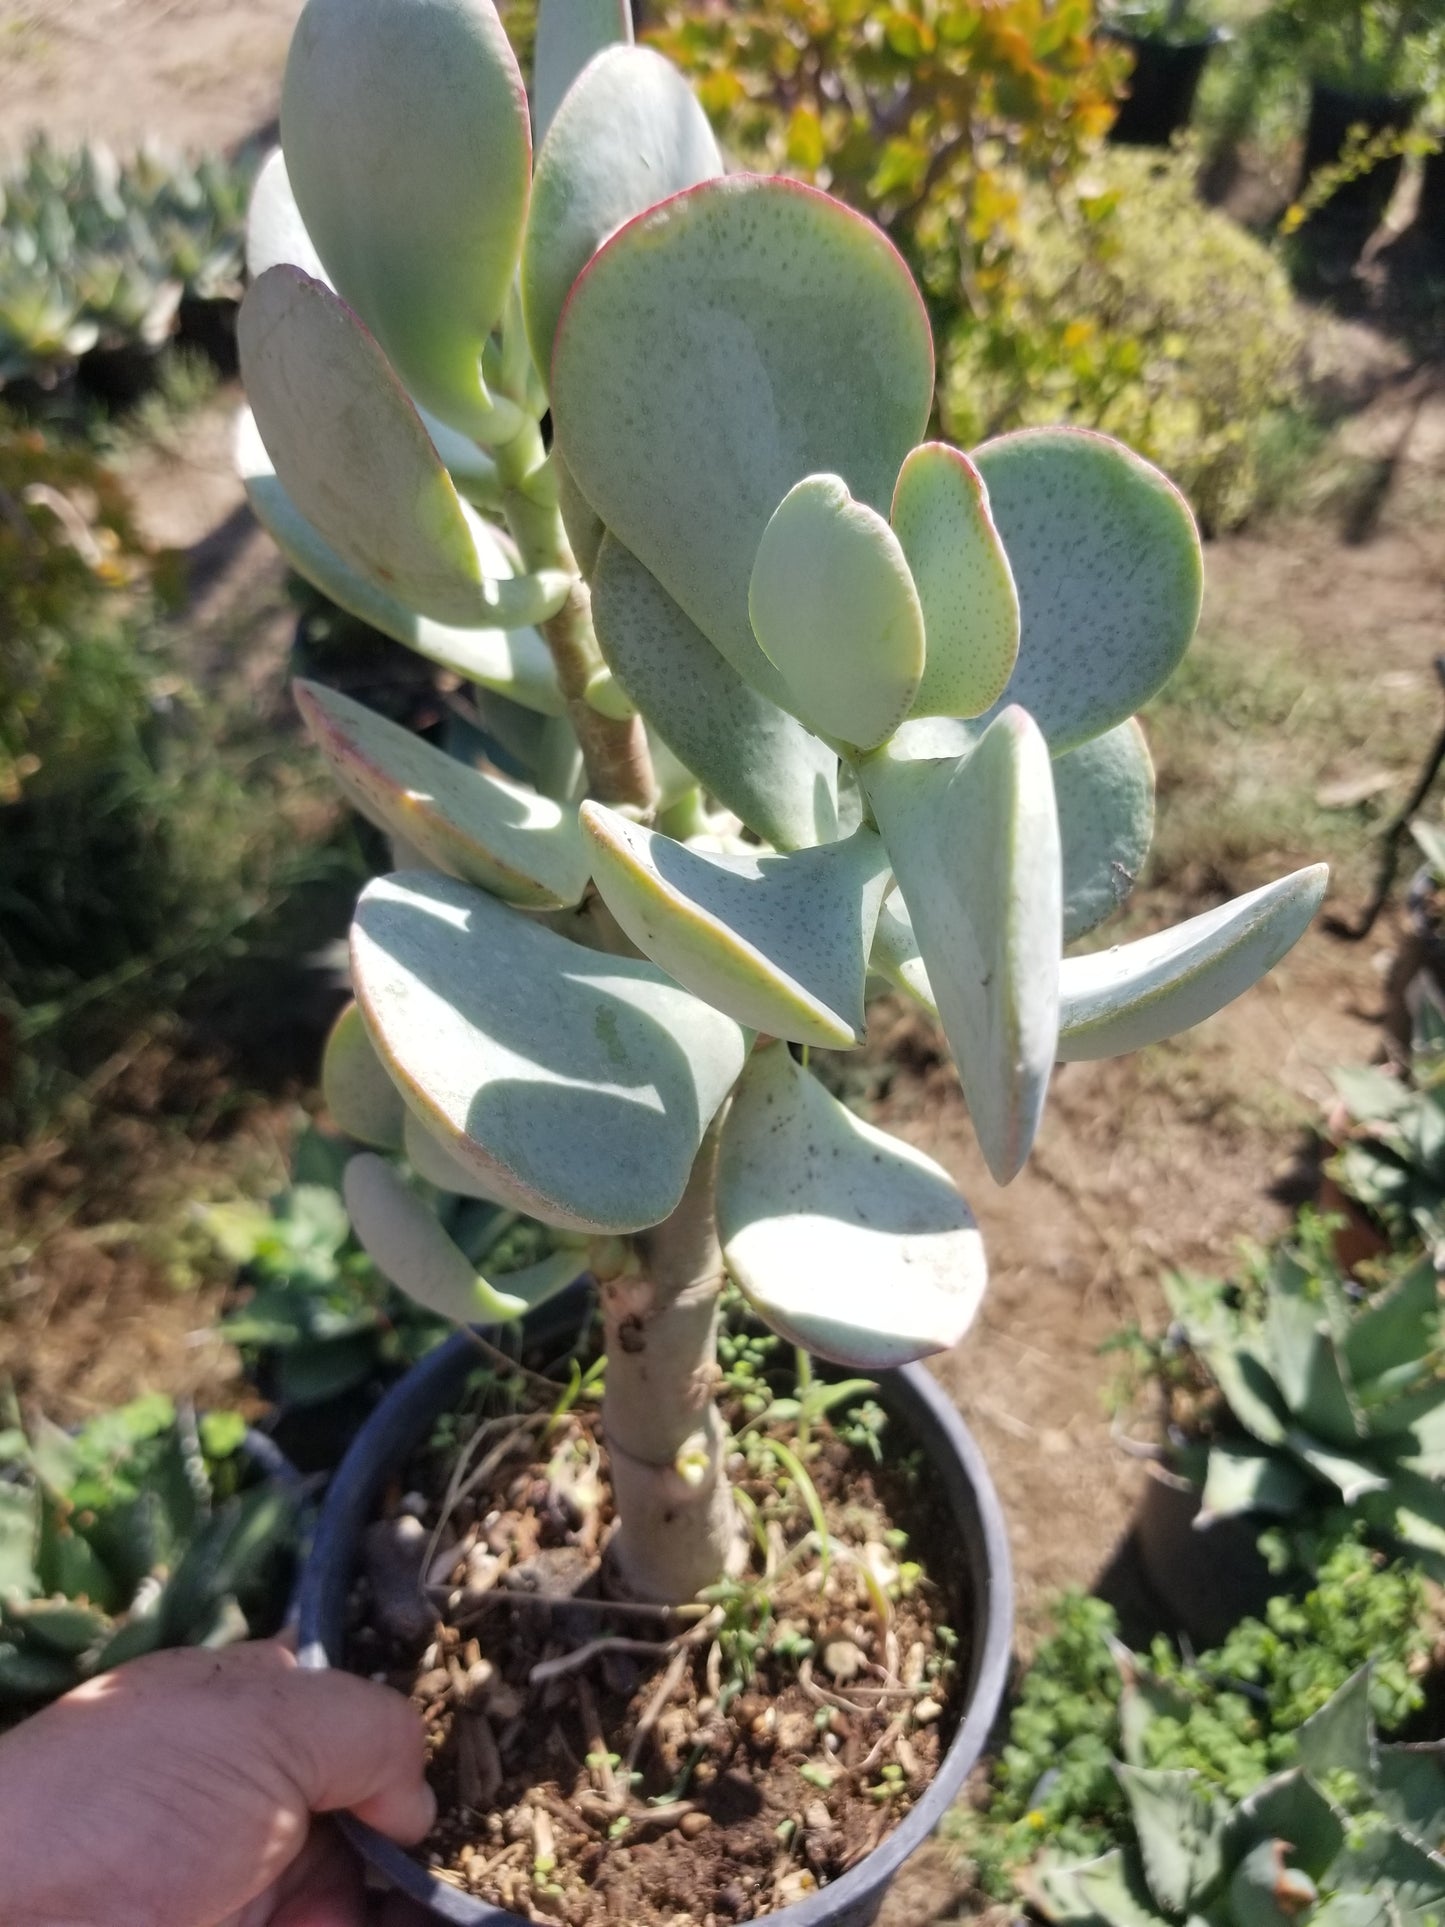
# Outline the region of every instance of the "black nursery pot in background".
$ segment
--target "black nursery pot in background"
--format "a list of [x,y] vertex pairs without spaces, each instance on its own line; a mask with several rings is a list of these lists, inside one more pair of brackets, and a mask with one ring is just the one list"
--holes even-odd
[[1135,58],[1127,93],[1108,137],[1116,145],[1165,146],[1189,124],[1200,82],[1211,53],[1224,37],[1217,29],[1196,40],[1180,41],[1113,31],[1108,36],[1127,48]]
[[[1012,1578],[1006,1533],[997,1497],[978,1448],[957,1413],[925,1370],[914,1365],[879,1376],[875,1397],[926,1458],[963,1552],[974,1608],[964,1717],[931,1785],[896,1829],[857,1866],[801,1903],[768,1916],[781,1927],[869,1927],[899,1869],[943,1818],[984,1749],[1007,1683],[1013,1632]],[[353,1443],[327,1493],[299,1587],[297,1609],[301,1664],[316,1669],[339,1663],[344,1649],[348,1598],[356,1569],[359,1541],[384,1486],[428,1434],[437,1417],[455,1405],[478,1356],[467,1334],[459,1333],[416,1365],[388,1394]],[[343,1818],[341,1823],[361,1852],[392,1884],[442,1919],[468,1927],[527,1927],[524,1918],[487,1904],[436,1879],[404,1851],[361,1823]],[[555,1332],[561,1301],[541,1314],[537,1333]]]

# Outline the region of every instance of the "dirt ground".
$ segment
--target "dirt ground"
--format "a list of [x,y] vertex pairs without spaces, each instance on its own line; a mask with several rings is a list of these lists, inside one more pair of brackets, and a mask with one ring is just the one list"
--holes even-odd
[[[1022,1649],[1036,1639],[1051,1590],[1092,1581],[1127,1527],[1141,1471],[1115,1437],[1107,1400],[1117,1365],[1098,1348],[1124,1325],[1160,1322],[1159,1274],[1168,1267],[1226,1268],[1241,1237],[1265,1237],[1287,1223],[1300,1150],[1329,1089],[1329,1067],[1375,1055],[1381,978],[1392,936],[1387,922],[1366,945],[1343,946],[1316,929],[1267,983],[1199,1031],[1126,1061],[1061,1069],[1041,1140],[1026,1173],[1005,1192],[991,1185],[975,1146],[952,1073],[925,1028],[896,1008],[883,1013],[858,1086],[874,1117],[943,1160],[972,1202],[991,1251],[992,1287],[974,1334],[938,1369],[980,1438],[1013,1533]],[[1344,445],[1380,478],[1378,500],[1347,541],[1339,512],[1317,512],[1210,547],[1204,636],[1244,642],[1259,634],[1323,678],[1349,673],[1390,701],[1421,756],[1436,729],[1438,702],[1430,658],[1445,644],[1445,406],[1439,387],[1400,377],[1345,432]],[[296,0],[4,0],[0,7],[0,144],[16,145],[34,125],[63,140],[94,133],[123,148],[157,131],[173,144],[233,144],[270,121]],[[0,1310],[0,1377],[16,1367],[61,1418],[144,1383],[181,1391],[225,1378],[226,1364],[197,1336],[214,1304],[214,1286],[193,1278],[179,1295],[156,1273],[119,1200],[73,1224],[65,1206],[65,1145],[35,1177],[56,1195],[61,1237],[84,1236],[93,1255],[60,1294],[49,1286],[43,1248],[17,1274],[30,1282]],[[259,701],[274,698],[285,615],[278,565],[247,521],[226,448],[230,396],[221,396],[168,444],[138,455],[130,466],[151,535],[190,553],[201,651],[233,648],[241,609]],[[194,1197],[275,1172],[286,1107],[260,1103],[224,1120],[203,1090],[181,1105],[173,1190]],[[916,1927],[945,1913],[954,1893],[941,1853],[925,1856],[888,1904],[887,1927]],[[1138,928],[1213,902],[1181,902],[1175,878],[1167,895],[1142,893]],[[1386,809],[1403,794],[1411,771],[1400,749],[1384,771]],[[150,1116],[142,1090],[130,1114]],[[1288,719],[1278,753],[1292,749]]]

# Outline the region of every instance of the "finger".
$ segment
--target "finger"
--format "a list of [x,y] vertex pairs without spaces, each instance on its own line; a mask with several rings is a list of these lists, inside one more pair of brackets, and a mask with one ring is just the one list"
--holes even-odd
[[364,1882],[357,1859],[332,1827],[323,1822],[314,1827],[305,1849],[285,1878],[281,1895],[269,1921],[269,1927],[365,1927],[366,1917]]
[[424,1838],[435,1818],[435,1799],[424,1778],[425,1736],[420,1715],[410,1702],[388,1688],[337,1670],[310,1672],[295,1670],[276,1681],[269,1734],[275,1757],[313,1814],[347,1809],[401,1844],[412,1845]]

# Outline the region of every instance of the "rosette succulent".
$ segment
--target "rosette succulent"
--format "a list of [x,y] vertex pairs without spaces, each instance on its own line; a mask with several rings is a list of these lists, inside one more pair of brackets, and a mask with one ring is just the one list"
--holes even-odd
[[[1134,714],[1173,672],[1197,626],[1202,556],[1187,505],[1162,475],[1110,440],[1083,432],[1023,432],[968,454],[927,438],[935,369],[926,309],[902,259],[881,232],[825,194],[784,179],[729,174],[691,92],[661,56],[635,46],[616,0],[542,0],[531,101],[491,0],[307,0],[288,58],[278,153],[257,186],[239,346],[251,410],[239,444],[252,504],[294,564],[338,603],[471,684],[490,758],[457,761],[323,687],[299,689],[305,719],[347,796],[394,838],[398,868],[362,893],[351,937],[356,1002],[328,1053],[334,1114],[375,1151],[350,1165],[346,1190],[356,1232],[388,1277],[459,1320],[518,1314],[587,1269],[599,1280],[608,1351],[604,1423],[620,1523],[611,1548],[616,1585],[674,1600],[719,1577],[740,1542],[713,1393],[718,1296],[726,1267],[767,1325],[825,1357],[872,1370],[952,1345],[969,1325],[986,1280],[982,1242],[970,1208],[936,1162],[850,1114],[808,1070],[806,1048],[862,1046],[869,989],[893,979],[939,1012],[987,1163],[1007,1183],[1027,1158],[1055,1060],[1126,1051],[1199,1021],[1248,986],[1298,939],[1320,898],[1325,873],[1311,868],[1159,937],[1067,962],[1062,952],[1127,896],[1151,839],[1153,772]],[[557,1228],[555,1254],[495,1289],[439,1227],[427,1187],[490,1198]]]

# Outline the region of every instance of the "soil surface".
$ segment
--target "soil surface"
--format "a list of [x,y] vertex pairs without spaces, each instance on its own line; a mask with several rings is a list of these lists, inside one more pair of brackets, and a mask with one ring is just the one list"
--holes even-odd
[[[800,1442],[796,1420],[772,1423],[734,1382],[719,1399],[731,1434],[745,1442],[728,1468],[760,1538],[747,1567],[700,1620],[607,1602],[604,1555],[613,1514],[594,1410],[549,1423],[560,1384],[528,1414],[498,1413],[494,1379],[480,1408],[448,1422],[367,1534],[350,1664],[412,1695],[427,1721],[439,1821],[421,1851],[440,1879],[512,1911],[571,1924],[624,1920],[631,1927],[704,1927],[771,1914],[835,1880],[875,1848],[928,1785],[957,1723],[971,1613],[966,1577],[926,1468],[872,1402],[835,1412]],[[811,1511],[774,1442],[806,1466],[829,1537],[821,1554]],[[793,1398],[790,1350],[765,1337],[772,1395]],[[888,1456],[878,1464],[867,1442],[881,1436]]]

